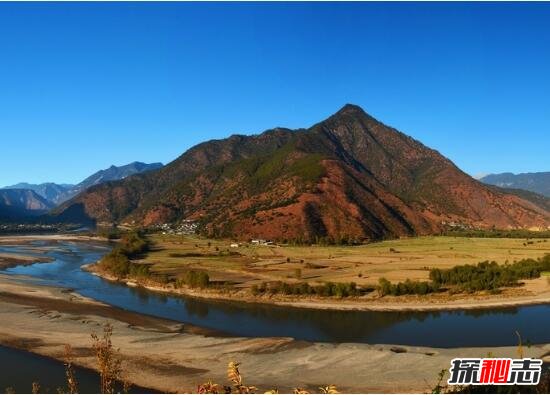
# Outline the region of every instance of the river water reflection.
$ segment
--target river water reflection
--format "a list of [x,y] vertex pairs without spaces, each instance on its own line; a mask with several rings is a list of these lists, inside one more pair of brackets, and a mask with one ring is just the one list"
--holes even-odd
[[53,258],[54,262],[14,267],[3,271],[8,274],[29,276],[28,281],[71,288],[83,295],[124,309],[218,330],[234,335],[263,337],[268,336],[282,336],[311,341],[379,343],[438,347],[491,346],[513,345],[517,343],[516,330],[521,333],[525,341],[533,344],[550,342],[550,306],[546,305],[496,309],[436,312],[372,312],[315,310],[256,304],[225,302],[166,295],[103,280],[80,269],[81,265],[98,260],[108,249],[106,245],[78,242],[59,242],[53,245],[35,243],[30,246],[2,246],[0,251],[18,252],[28,254],[38,253],[34,248],[45,248],[45,254]]

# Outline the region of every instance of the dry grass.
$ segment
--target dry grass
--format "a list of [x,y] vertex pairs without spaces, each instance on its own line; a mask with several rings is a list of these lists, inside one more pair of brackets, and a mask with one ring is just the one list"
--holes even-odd
[[105,324],[102,337],[100,337],[95,333],[91,335],[92,341],[92,347],[96,355],[99,374],[100,374],[100,392],[104,394],[111,394],[115,393],[115,386],[117,382],[121,380],[121,375],[122,371],[121,364],[121,360],[118,355],[119,350],[114,348],[111,340],[113,328],[110,324]]
[[525,258],[538,258],[550,252],[550,243],[536,241],[532,244],[526,244],[524,239],[447,237],[421,237],[387,241],[358,246],[261,246],[243,245],[237,248],[230,248],[231,240],[210,240],[187,236],[156,235],[151,236],[154,248],[142,262],[149,264],[153,273],[177,276],[190,269],[207,271],[212,281],[228,282],[239,288],[247,288],[265,281],[280,281],[289,282],[306,281],[313,284],[329,281],[336,282],[355,282],[361,286],[371,286],[377,284],[379,278],[384,277],[393,282],[412,280],[427,280],[429,268],[448,268],[458,265],[475,263],[485,260],[494,260],[501,264]]
[[[239,363],[233,361],[229,361],[227,369],[227,378],[231,385],[229,386],[224,386],[216,384],[211,381],[198,386],[198,394],[216,394],[227,393],[248,394],[255,393],[259,389],[254,386],[248,386],[243,383],[243,378],[239,370]],[[339,392],[336,386],[331,384],[323,387],[319,387],[319,393],[328,394],[338,394]],[[310,392],[303,388],[295,388],[293,392],[295,394],[310,394]],[[279,393],[277,389],[271,389],[263,392],[265,394],[277,394]]]
[[69,345],[65,345],[65,373],[67,384],[67,393],[72,394],[78,394],[78,384],[75,373],[73,365],[73,356],[72,347]]

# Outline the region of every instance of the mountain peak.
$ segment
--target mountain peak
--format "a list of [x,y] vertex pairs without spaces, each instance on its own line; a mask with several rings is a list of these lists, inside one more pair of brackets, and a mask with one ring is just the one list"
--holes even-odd
[[[486,187],[469,177],[443,156],[368,115],[357,105],[347,104],[334,115],[306,129],[277,132],[273,130],[257,135],[214,140],[197,145],[160,170],[134,178],[103,184],[76,197],[58,210],[61,216],[75,210],[95,221],[114,223],[131,223],[148,226],[188,219],[196,221],[203,235],[243,239],[256,238],[311,241],[324,239],[335,240],[344,237],[358,240],[438,233],[444,230],[448,221],[478,228],[547,227],[550,223],[550,212],[542,206]],[[502,207],[507,207],[509,215],[502,215]]]
[[353,104],[347,103],[335,114],[346,115],[368,115],[360,106]]

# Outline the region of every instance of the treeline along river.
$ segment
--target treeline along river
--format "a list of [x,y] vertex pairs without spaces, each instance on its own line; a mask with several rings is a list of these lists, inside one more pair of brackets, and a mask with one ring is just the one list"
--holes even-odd
[[550,306],[545,305],[479,310],[429,312],[388,312],[316,310],[260,304],[229,302],[168,295],[104,280],[81,269],[81,265],[98,261],[109,249],[108,245],[92,242],[77,242],[61,241],[50,245],[42,241],[36,241],[29,245],[1,246],[0,251],[19,253],[26,255],[45,255],[52,258],[53,262],[13,267],[2,272],[21,277],[21,281],[69,288],[84,296],[131,311],[213,329],[232,335],[256,337],[276,336],[291,337],[302,340],[324,342],[344,342],[379,343],[439,347],[493,346],[516,345],[517,341],[516,330],[521,333],[524,341],[533,344],[550,342]]

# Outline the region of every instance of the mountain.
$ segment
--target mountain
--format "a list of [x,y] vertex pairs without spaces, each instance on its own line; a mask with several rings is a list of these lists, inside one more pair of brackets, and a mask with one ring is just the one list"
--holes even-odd
[[481,178],[480,181],[484,182],[484,183],[498,186],[504,188],[522,189],[540,194],[550,198],[550,172],[537,172],[535,173],[527,173],[515,174],[511,173],[491,174]]
[[19,183],[14,185],[1,188],[4,189],[26,189],[31,190],[35,192],[42,197],[56,205],[58,205],[72,196],[67,197],[68,191],[75,186],[70,184],[65,184],[45,183],[39,184]]
[[32,190],[55,205],[61,204],[91,186],[104,182],[123,179],[131,175],[144,172],[158,169],[163,166],[162,163],[154,163],[148,164],[140,162],[134,162],[123,166],[112,166],[107,169],[101,170],[95,173],[76,185],[66,184],[45,183],[41,184],[35,184],[21,183],[11,186],[5,187],[2,189],[27,189]]
[[491,186],[494,188],[502,192],[516,195],[522,198],[531,202],[540,207],[541,207],[550,212],[550,198],[540,194],[522,189],[504,188],[499,187],[495,186]]
[[101,170],[95,173],[76,185],[74,189],[78,190],[79,192],[88,188],[108,181],[119,180],[123,179],[131,175],[141,173],[158,169],[162,167],[163,163],[154,163],[148,164],[136,161],[126,165],[117,167],[113,165],[107,169]]
[[42,197],[32,190],[26,189],[0,189],[0,220],[6,220],[23,219],[32,216],[38,216],[44,214],[49,210],[53,208],[53,204]]
[[461,171],[451,161],[412,138],[378,121],[355,105],[346,105],[334,115],[308,129],[293,130],[278,128],[253,136],[234,135],[226,139],[208,141],[190,149],[170,164],[154,172],[130,176],[123,180],[94,186],[60,207],[55,213],[68,218],[70,214],[101,222],[149,225],[186,219],[198,221],[202,232],[207,235],[244,238],[259,237],[282,240],[299,239],[303,240],[352,238],[365,239],[436,233],[445,228],[447,223],[457,223],[480,228],[547,228],[550,224],[550,212],[537,204],[481,183]]

